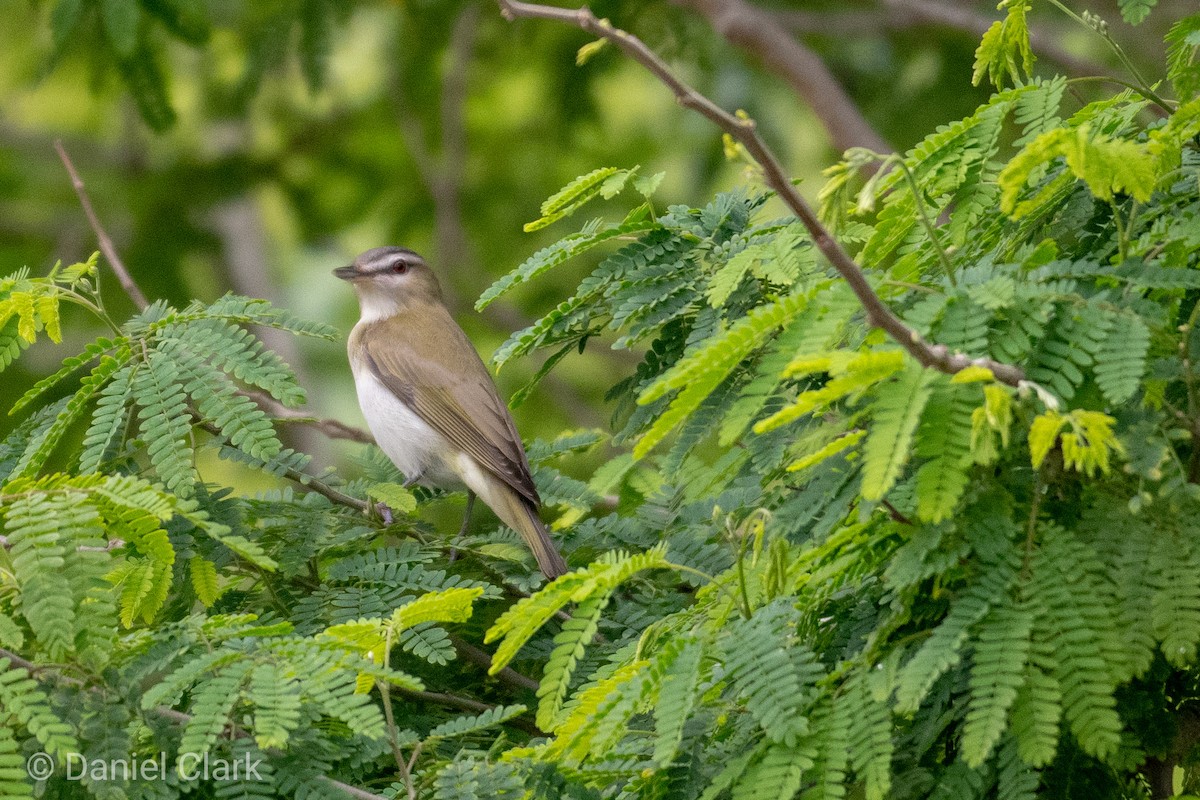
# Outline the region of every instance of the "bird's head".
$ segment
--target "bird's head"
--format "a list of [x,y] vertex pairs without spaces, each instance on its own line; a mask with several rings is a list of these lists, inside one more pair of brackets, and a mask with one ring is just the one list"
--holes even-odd
[[333,269],[334,276],[352,283],[358,295],[364,318],[384,318],[397,312],[400,307],[413,302],[442,302],[440,287],[436,277],[422,257],[410,249],[394,246],[369,249],[358,256],[351,265]]

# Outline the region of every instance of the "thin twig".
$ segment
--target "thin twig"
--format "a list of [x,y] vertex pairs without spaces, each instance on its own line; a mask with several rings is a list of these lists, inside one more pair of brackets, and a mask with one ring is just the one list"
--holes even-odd
[[[492,660],[489,654],[457,636],[451,634],[450,639],[458,655],[486,670],[491,670]],[[537,681],[516,671],[509,667],[505,667],[495,674],[495,678],[516,688],[533,691],[537,689],[539,685]]]
[[97,237],[100,248],[125,292],[140,311],[148,306],[147,299],[125,266],[116,250],[111,238],[101,224],[88,195],[83,181],[66,151],[61,140],[55,140],[54,146],[71,179],[73,187],[92,228]]
[[[104,546],[79,546],[74,549],[78,552],[111,552],[125,546],[126,542],[120,539],[112,539]],[[0,535],[0,549],[9,550],[13,547],[12,543],[6,536]]]
[[901,512],[888,500],[884,499],[880,503],[887,511],[892,520],[905,525],[911,526],[915,523]]
[[905,324],[874,291],[863,270],[838,243],[796,189],[773,152],[758,134],[753,120],[729,113],[677,77],[661,58],[636,37],[598,18],[586,7],[567,9],[510,0],[498,0],[503,15],[510,20],[520,17],[551,20],[575,26],[588,33],[610,41],[641,64],[671,90],[680,104],[703,115],[744,146],[762,169],[764,180],[806,227],[816,246],[850,286],[865,311],[868,325],[882,329],[922,365],[951,375],[971,366],[987,367],[998,381],[1017,387],[1024,379],[1023,371],[1014,365],[952,352],[944,345],[927,343],[919,333]]
[[12,667],[13,666],[24,669],[31,674],[35,674],[43,668],[11,651],[0,648],[0,658],[7,659]]
[[[418,700],[476,713],[481,713],[493,710],[496,706],[467,697],[440,692],[418,691],[403,689],[399,689],[399,693],[410,700]],[[506,723],[533,736],[543,737],[547,735],[526,719],[515,717]]]
[[239,393],[254,401],[278,422],[305,424],[319,431],[328,438],[348,440],[366,444],[374,444],[375,440],[371,433],[358,427],[352,426],[333,419],[316,417],[303,411],[289,408],[265,393],[255,390],[241,390]]

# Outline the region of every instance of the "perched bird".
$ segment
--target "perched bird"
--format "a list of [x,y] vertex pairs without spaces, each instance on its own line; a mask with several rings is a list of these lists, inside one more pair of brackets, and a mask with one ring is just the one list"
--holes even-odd
[[476,350],[444,305],[437,278],[421,256],[403,247],[378,247],[360,254],[351,265],[333,270],[334,275],[354,285],[362,313],[348,340],[349,358],[362,411],[379,446],[405,476],[407,485],[468,490],[467,523],[477,494],[503,522],[521,534],[547,578],[553,579],[568,570],[539,515],[540,500],[520,437],[509,412]]

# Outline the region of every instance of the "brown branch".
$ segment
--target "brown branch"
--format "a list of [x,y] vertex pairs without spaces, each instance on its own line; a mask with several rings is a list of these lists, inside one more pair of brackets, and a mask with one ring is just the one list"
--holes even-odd
[[705,17],[721,36],[760,59],[771,69],[785,79],[820,119],[836,149],[840,152],[856,146],[882,153],[892,152],[892,148],[867,120],[859,108],[816,52],[801,43],[784,29],[775,15],[741,0],[671,0],[676,5],[687,8]]
[[[126,542],[121,539],[110,539],[105,546],[91,546],[85,545],[74,548],[78,552],[111,552],[125,546]],[[13,547],[12,542],[6,536],[0,535],[0,549],[9,550]]]
[[[475,713],[481,713],[493,710],[496,706],[467,697],[440,692],[419,691],[400,689],[400,694],[409,699],[423,701]],[[506,723],[533,736],[543,737],[547,734],[542,731],[534,724],[528,720],[517,716]]]
[[122,287],[140,311],[148,306],[147,299],[125,266],[116,250],[111,238],[101,224],[96,213],[80,176],[64,147],[61,140],[55,140],[54,146],[71,179],[74,190],[97,238],[100,247]]
[[[288,466],[282,474],[288,479],[327,498],[332,502],[366,513],[370,511],[373,507],[372,503],[349,496],[317,478],[294,468]],[[193,423],[217,438],[223,439],[223,435],[217,426],[202,418],[197,411],[192,410]]]
[[588,8],[565,9],[511,0],[498,0],[502,13],[510,20],[518,17],[544,19],[569,24],[611,42],[640,63],[672,91],[680,104],[703,115],[744,146],[761,167],[766,184],[775,191],[808,230],[815,245],[849,285],[865,311],[868,325],[882,329],[923,366],[951,375],[973,365],[989,368],[998,381],[1017,387],[1025,378],[1020,367],[985,358],[973,358],[960,353],[953,353],[944,345],[929,343],[899,318],[875,292],[862,269],[832,236],[786,175],[776,156],[758,134],[753,120],[730,114],[678,78],[657,55],[639,39],[595,17]]
[[367,431],[333,419],[316,417],[303,411],[289,408],[265,393],[253,390],[242,390],[240,393],[253,400],[277,421],[283,423],[297,423],[307,425],[319,431],[328,438],[348,440],[366,444],[375,444],[375,438]]
[[[492,664],[492,658],[484,651],[455,635],[451,635],[450,640],[459,656],[489,671]],[[506,666],[494,676],[498,679],[516,688],[532,691],[538,689],[538,682]]]
[[35,674],[45,668],[43,668],[11,651],[0,648],[0,658],[7,659],[12,666],[24,669],[31,674]]

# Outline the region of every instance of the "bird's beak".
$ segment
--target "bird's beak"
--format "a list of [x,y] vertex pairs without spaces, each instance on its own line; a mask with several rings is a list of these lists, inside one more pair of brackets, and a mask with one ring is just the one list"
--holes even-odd
[[338,278],[343,280],[352,281],[361,276],[361,273],[352,265],[350,266],[344,266],[333,270],[332,273]]

